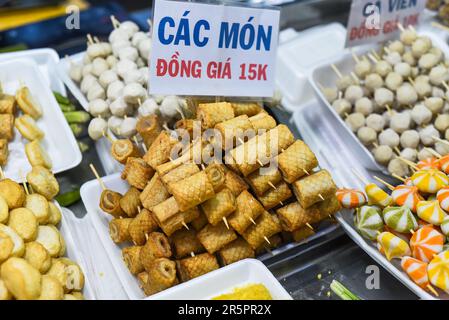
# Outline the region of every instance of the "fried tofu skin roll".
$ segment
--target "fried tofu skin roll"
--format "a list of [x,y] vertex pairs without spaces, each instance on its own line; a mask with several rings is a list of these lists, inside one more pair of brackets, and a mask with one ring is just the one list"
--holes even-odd
[[131,218],[135,217],[138,213],[141,206],[140,197],[140,191],[136,188],[131,186],[128,190],[119,201],[120,205],[120,206],[127,216]]
[[197,218],[191,222],[192,227],[197,231],[199,231],[208,224],[208,222],[207,218],[203,212],[200,212],[198,218]]
[[198,239],[209,253],[212,254],[224,247],[227,244],[231,242],[237,238],[236,233],[232,230],[227,228],[225,224],[222,222],[214,226],[208,225],[201,230],[197,235]]
[[201,126],[200,122],[193,119],[184,119],[177,121],[175,124],[175,128],[177,133],[183,140],[187,138],[185,135],[188,135],[188,139],[192,140],[194,136],[194,131],[197,127],[199,133],[201,130]]
[[142,248],[140,252],[140,262],[147,272],[150,272],[149,267],[154,260],[160,258],[168,258],[172,256],[171,247],[168,238],[163,233],[157,232],[153,232],[148,236],[148,240]]
[[336,196],[336,194],[328,199],[324,200],[325,201],[320,202],[316,205],[320,213],[320,217],[318,219],[320,220],[313,220],[312,223],[315,223],[320,221],[326,218],[330,215],[334,215],[335,214],[342,209],[341,205]]
[[276,127],[276,123],[275,119],[268,114],[264,112],[262,112],[249,118],[249,121],[254,130],[261,133],[264,132],[261,130],[270,130]]
[[214,186],[209,179],[207,174],[203,171],[197,173],[192,176],[172,184],[171,183],[171,188],[173,195],[176,200],[181,211],[185,211],[194,207],[211,198],[215,195]]
[[144,271],[137,274],[137,278],[139,285],[139,286],[142,290],[144,286],[147,282],[148,280],[148,272]]
[[142,247],[140,246],[130,246],[132,247],[127,247],[122,249],[122,256],[126,266],[133,275],[136,275],[144,270],[143,266],[140,260],[140,254]]
[[153,212],[155,218],[159,225],[162,225],[168,220],[180,212],[177,202],[174,197],[171,197],[157,205],[152,208],[152,214]]
[[100,197],[100,203],[99,205],[102,210],[107,213],[116,218],[118,218],[126,215],[122,209],[120,205],[120,201],[123,197],[120,193],[110,190],[107,189],[102,191],[102,193]]
[[141,117],[138,121],[136,125],[136,130],[142,138],[146,147],[149,148],[156,139],[160,133],[161,133],[162,129],[157,116],[155,115],[151,115],[147,116]]
[[307,208],[318,202],[328,199],[334,196],[337,190],[337,188],[329,172],[325,170],[322,170],[304,178],[293,183],[293,190],[296,197],[298,201],[303,208]]
[[282,179],[281,173],[275,166],[271,166],[254,172],[247,177],[247,180],[252,189],[256,194],[256,195],[261,196],[268,191],[273,188],[272,186],[280,183]]
[[116,243],[122,243],[128,241],[132,240],[131,239],[129,232],[129,226],[132,220],[131,218],[115,218],[110,221],[109,226],[109,233],[111,237],[112,240]]
[[228,265],[241,260],[248,258],[255,258],[255,252],[244,239],[238,237],[238,239],[228,244],[224,248],[220,249],[218,253],[220,261],[222,261],[223,265]]
[[231,104],[234,111],[235,116],[246,115],[249,117],[251,117],[263,111],[263,109],[259,104],[251,102],[247,103],[243,102],[240,103],[236,102],[232,102]]
[[279,167],[282,172],[284,178],[288,183],[292,183],[306,175],[318,166],[318,161],[315,155],[305,143],[300,140],[298,140],[278,156],[277,160]]
[[236,205],[235,198],[232,192],[229,189],[225,188],[219,192],[212,198],[208,200],[201,205],[202,210],[206,216],[210,224],[215,225],[222,221],[226,217],[236,210]]
[[30,141],[43,139],[42,138],[44,137],[44,133],[37,125],[35,121],[31,116],[27,115],[23,115],[23,116],[17,118],[15,122],[15,126],[24,138]]
[[177,261],[177,268],[181,281],[185,282],[205,274],[218,269],[219,267],[218,261],[214,255],[207,253],[202,254],[187,258]]
[[132,157],[134,158],[138,158],[142,156],[137,146],[128,139],[120,139],[113,142],[111,148],[111,154],[115,160],[122,164],[126,164],[128,158]]
[[19,107],[23,113],[29,115],[35,119],[39,119],[42,115],[42,109],[38,102],[35,100],[30,91],[28,87],[23,87],[16,92],[16,97],[17,103]]
[[308,223],[313,223],[316,218],[320,215],[318,208],[314,206],[304,209],[298,202],[294,202],[276,210],[280,220],[283,230],[291,232],[304,226]]
[[167,220],[162,224],[160,226],[163,231],[167,236],[171,236],[174,232],[184,227],[188,224],[197,219],[200,215],[199,209],[196,207],[183,212],[179,212]]
[[201,141],[197,141],[186,146],[182,143],[177,144],[172,150],[169,161],[161,164],[156,167],[156,172],[162,177],[184,164],[191,163],[201,163],[202,159],[203,149],[203,144]]
[[179,283],[176,274],[176,264],[175,262],[165,258],[158,258],[150,263],[148,267],[148,279],[144,287],[145,294],[150,295],[157,293],[173,286]]
[[241,116],[222,122],[216,125],[215,128],[220,133],[221,137],[221,143],[220,147],[225,150],[229,150],[242,143],[248,135],[248,131],[253,129],[251,123],[247,115],[241,115]]
[[170,189],[170,184],[180,181],[193,175],[199,172],[200,171],[197,165],[193,163],[185,163],[176,168],[164,175],[161,179],[164,184],[167,188],[169,191]]
[[146,153],[143,158],[147,164],[151,166],[154,170],[160,165],[170,160],[171,154],[172,149],[178,142],[177,138],[176,138],[166,131],[162,131],[154,141],[148,149]]
[[130,223],[128,229],[132,242],[136,245],[140,246],[145,244],[146,238],[150,233],[155,231],[158,227],[157,223],[151,214],[149,210],[143,209]]
[[122,173],[121,178],[127,181],[129,185],[133,186],[139,190],[143,190],[154,173],[154,170],[141,158],[129,157],[127,160],[126,165]]
[[27,180],[29,184],[30,184],[34,191],[40,194],[50,201],[59,193],[59,184],[52,172],[50,172],[47,168],[40,166],[34,166],[31,171],[27,175]]
[[248,184],[239,176],[234,172],[226,168],[225,173],[225,187],[229,189],[233,194],[236,198],[241,193],[249,188]]
[[15,120],[14,115],[10,114],[0,114],[0,138],[3,139],[10,141],[14,138],[14,122]]
[[29,162],[32,166],[41,166],[51,170],[52,166],[52,163],[50,157],[41,145],[39,141],[40,140],[35,140],[31,142],[30,142],[25,145],[25,152]]
[[282,231],[282,229],[278,218],[276,215],[272,215],[265,211],[256,221],[256,225],[249,226],[242,236],[248,243],[253,249],[255,249],[262,245],[267,239],[276,234]]
[[1,265],[0,272],[0,276],[9,292],[18,300],[34,300],[40,297],[41,291],[41,275],[38,270],[33,267],[24,259],[14,257],[9,259]]
[[0,195],[7,203],[9,210],[22,207],[25,201],[26,197],[25,191],[23,189],[19,184],[11,180],[6,178],[7,179],[0,180]]
[[220,102],[218,103],[211,103],[199,104],[197,111],[197,118],[201,123],[203,129],[214,128],[217,124],[227,120],[229,120],[235,117],[234,113],[234,109],[233,109],[231,104],[226,102]]
[[38,222],[36,218],[33,213],[29,210],[25,208],[18,208],[11,211],[9,215],[8,226],[11,228],[26,242],[36,239],[37,234],[38,230]]
[[164,185],[159,175],[156,172],[154,175],[144,188],[140,195],[140,200],[142,204],[146,209],[151,210],[155,206],[161,203],[170,197],[170,194]]
[[2,166],[6,165],[8,158],[9,155],[8,142],[6,139],[0,139],[0,166]]
[[221,190],[224,186],[225,180],[225,169],[223,165],[221,164],[210,164],[205,170],[204,172],[206,173],[207,177],[212,185],[215,192],[217,192]]
[[255,222],[256,218],[258,217],[265,211],[263,206],[245,189],[236,199],[236,209],[234,213],[229,217],[228,221],[232,228],[238,232],[239,234],[243,234],[248,227]]
[[266,241],[259,246],[255,251],[256,256],[262,255],[272,249],[276,249],[277,248],[282,244],[283,240],[280,234],[276,234],[268,238],[269,242],[268,244]]
[[204,252],[205,250],[203,246],[198,239],[195,230],[189,229],[191,230],[181,229],[176,232],[172,235],[171,239],[175,254],[175,257],[178,259],[184,258],[193,254],[198,254]]
[[16,109],[16,101],[14,96],[4,94],[0,96],[0,113],[3,114],[13,114],[14,116]]
[[275,189],[272,189],[268,191],[263,195],[259,197],[258,198],[266,210],[268,210],[273,208],[280,204],[281,204],[292,196],[292,193],[287,183],[283,182],[276,186],[275,185]]
[[294,241],[296,242],[300,242],[310,237],[315,234],[315,231],[306,226],[292,231],[292,236]]

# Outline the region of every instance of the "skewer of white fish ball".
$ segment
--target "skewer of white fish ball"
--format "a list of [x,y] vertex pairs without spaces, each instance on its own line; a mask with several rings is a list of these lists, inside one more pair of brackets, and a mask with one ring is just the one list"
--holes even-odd
[[379,136],[379,144],[382,145],[386,145],[392,147],[390,148],[394,148],[398,146],[400,142],[400,138],[398,134],[393,130],[389,128],[380,133]]
[[358,112],[347,115],[347,116],[345,120],[346,123],[353,132],[357,132],[359,129],[365,125],[365,118],[363,114],[361,113],[356,113]]
[[91,120],[88,127],[88,133],[91,139],[96,140],[94,141],[98,140],[104,136],[108,127],[107,122],[103,119],[98,117]]
[[409,148],[416,149],[418,146],[420,142],[420,138],[419,133],[415,130],[406,130],[401,134],[400,139],[400,143],[403,149],[404,148]]
[[371,128],[367,127],[362,127],[357,131],[357,135],[360,140],[364,145],[369,146],[373,144],[377,139],[377,135],[375,131]]

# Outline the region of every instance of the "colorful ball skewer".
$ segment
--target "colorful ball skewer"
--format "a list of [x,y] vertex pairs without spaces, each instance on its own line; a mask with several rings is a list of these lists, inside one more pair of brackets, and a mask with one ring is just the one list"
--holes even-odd
[[343,207],[348,209],[352,209],[360,207],[366,204],[367,199],[366,198],[365,194],[361,191],[354,189],[339,189],[336,193],[337,198],[342,206]]
[[383,231],[384,224],[381,215],[381,211],[378,207],[372,206],[363,206],[356,209],[355,223],[356,227],[362,236],[368,239],[372,240],[376,240],[377,236],[379,232]]
[[449,216],[446,216],[443,220],[440,226],[440,228],[443,234],[447,237],[449,237]]
[[411,177],[413,183],[421,192],[433,194],[437,193],[438,191],[449,184],[449,178],[442,172],[438,170],[432,169],[427,170],[421,170],[413,174],[412,179]]
[[415,217],[411,211],[408,207],[403,206],[401,207],[388,207],[383,210],[383,217],[386,225],[391,228],[395,231],[401,233],[412,233],[418,228],[418,224]]
[[441,189],[440,189],[437,194],[437,199],[442,209],[449,212],[449,187],[445,187]]
[[428,225],[421,228],[415,232],[410,240],[410,245],[412,253],[412,256],[424,262],[428,262],[431,261],[434,255],[440,253],[443,249],[445,239],[443,235],[431,226]]
[[406,241],[403,240],[390,232],[383,232],[377,235],[377,241],[382,249],[383,249],[384,253],[388,260],[391,260],[395,258],[400,258],[404,256],[410,256],[411,252],[410,248]]
[[371,205],[376,205],[382,207],[386,207],[392,204],[393,200],[391,196],[374,183],[370,183],[359,173],[354,169],[353,170],[354,174],[359,178],[361,182],[365,184],[365,192],[368,198],[368,204]]
[[426,170],[433,169],[440,170],[441,168],[440,160],[436,158],[432,157],[424,160],[419,161],[416,165],[417,168],[421,170]]
[[436,296],[439,296],[438,292],[431,286],[429,281],[427,269],[429,264],[412,257],[406,256],[401,259],[401,266],[402,268],[412,280],[415,283],[420,287],[424,289],[428,289],[431,292]]
[[409,208],[414,212],[416,212],[418,202],[424,199],[419,193],[418,187],[413,186],[403,185],[399,185],[393,189],[391,196],[396,204],[400,206],[405,206]]
[[434,225],[440,225],[443,221],[446,216],[447,216],[445,212],[442,210],[438,201],[439,200],[431,200],[429,201],[420,201],[417,206],[417,213],[420,218],[425,221]]
[[445,251],[435,256],[428,266],[428,276],[431,284],[441,289],[446,292],[449,292],[449,251]]

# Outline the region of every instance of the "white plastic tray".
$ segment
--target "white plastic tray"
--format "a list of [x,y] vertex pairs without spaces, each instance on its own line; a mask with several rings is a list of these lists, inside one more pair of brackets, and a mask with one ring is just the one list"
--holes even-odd
[[291,296],[287,292],[263,263],[255,259],[246,259],[206,274],[200,277],[181,284],[151,296],[145,299],[152,300],[209,300],[222,294],[230,293],[236,288],[251,284],[263,284],[268,290],[274,300],[292,300]]
[[89,104],[87,99],[85,95],[81,91],[78,85],[70,78],[69,74],[70,66],[70,62],[77,64],[80,64],[84,56],[85,51],[73,55],[67,58],[64,58],[60,60],[57,66],[57,72],[60,78],[64,83],[72,94],[86,111],[89,111]]
[[[327,87],[334,87],[337,79],[337,77],[331,68],[331,64],[335,64],[340,71],[344,74],[348,74],[353,70],[354,62],[351,52],[345,49],[344,54],[333,58],[314,68],[310,76],[310,81],[318,97],[321,104],[326,107],[324,115],[331,114],[330,120],[334,126],[343,128],[340,132],[340,138],[345,141],[347,145],[352,145],[353,154],[365,168],[382,172],[388,174],[387,169],[383,166],[378,164],[369,150],[361,143],[357,137],[349,128],[328,102],[320,90],[320,85]],[[419,31],[420,34],[427,36],[431,39],[434,45],[442,50],[447,58],[449,56],[449,48],[441,38],[432,33],[424,31]],[[359,56],[371,48],[377,49],[378,46],[366,47],[358,51]]]
[[[72,132],[61,111],[59,106],[36,63],[29,59],[17,59],[0,62],[0,81],[6,93],[13,94],[20,88],[21,83],[28,86],[33,96],[43,109],[43,115],[36,123],[45,134],[45,136],[41,143],[49,155],[52,160],[52,172],[59,173],[75,167],[81,162],[82,156]],[[23,177],[32,169],[25,154],[24,145],[27,142],[15,128],[15,138],[9,145],[10,153],[7,164],[4,169],[6,176],[16,181],[22,181]]]

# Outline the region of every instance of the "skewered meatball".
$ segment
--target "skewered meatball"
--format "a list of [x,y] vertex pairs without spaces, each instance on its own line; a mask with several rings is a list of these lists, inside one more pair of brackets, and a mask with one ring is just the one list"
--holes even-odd
[[401,42],[408,46],[412,45],[415,41],[417,38],[417,32],[411,29],[406,29],[401,33],[400,38]]
[[109,66],[105,59],[101,58],[95,58],[92,63],[92,74],[98,77],[105,71],[109,69]]
[[384,60],[391,66],[393,66],[397,64],[402,62],[402,55],[397,52],[391,52],[384,56]]
[[429,70],[433,68],[438,62],[438,60],[437,56],[431,53],[427,53],[420,57],[418,64],[420,68]]
[[90,74],[92,74],[93,67],[92,64],[87,64],[82,67],[82,73],[83,77],[85,77]]
[[424,39],[420,38],[413,42],[411,50],[412,53],[415,58],[419,58],[426,54],[430,48],[430,47],[426,41]]
[[151,38],[148,38],[141,41],[140,42],[138,46],[139,53],[141,58],[148,60],[150,56],[151,52],[152,41]]
[[96,82],[92,84],[87,93],[87,100],[90,101],[98,99],[106,99],[106,93],[104,88],[97,82]]
[[436,142],[435,144],[435,148],[436,152],[443,156],[449,154],[449,146],[446,144],[442,142]]
[[118,80],[113,82],[108,86],[107,91],[107,98],[111,101],[113,101],[117,99],[122,96],[124,87],[125,87],[124,83],[121,81]]
[[326,99],[329,103],[333,103],[338,97],[338,92],[337,88],[332,88],[328,87],[322,89],[322,92]]
[[110,104],[110,110],[112,114],[113,115],[119,117],[124,117],[125,115],[129,115],[132,111],[132,107],[129,106],[126,102],[123,97],[119,97]]
[[376,73],[383,77],[387,76],[388,74],[389,73],[393,71],[392,66],[391,64],[384,60],[381,60],[376,63],[375,68]]
[[131,46],[123,48],[122,48],[119,53],[119,59],[122,60],[127,60],[136,62],[136,61],[139,56],[137,49]]
[[438,66],[433,67],[430,72],[429,75],[430,82],[434,85],[441,85],[443,81],[449,80],[448,79],[448,72],[447,68],[442,65],[438,65]]
[[104,88],[107,89],[110,84],[115,81],[119,80],[119,79],[117,75],[114,71],[110,70],[106,70],[100,75],[99,80],[100,85]]
[[349,101],[352,104],[356,102],[357,100],[362,98],[364,94],[363,90],[360,86],[356,85],[350,85],[345,91],[344,95],[345,99]]
[[379,136],[379,144],[382,145],[386,145],[391,147],[392,148],[396,147],[398,146],[400,142],[400,138],[399,136],[394,130],[390,129],[386,129],[386,130],[380,133]]
[[113,55],[117,58],[118,58],[121,50],[125,48],[130,47],[131,45],[130,41],[127,39],[121,39],[113,43],[112,44],[112,49]]
[[387,88],[393,91],[396,91],[403,83],[403,78],[399,73],[395,72],[390,72],[387,76],[385,80],[385,84]]
[[160,110],[161,114],[163,117],[172,118],[176,116],[181,108],[179,99],[175,96],[166,96],[161,103]]
[[432,137],[440,137],[440,135],[433,125],[429,125],[419,131],[420,138],[423,145],[426,146],[430,146],[434,145],[435,141],[436,140]]
[[104,100],[100,99],[96,99],[89,102],[89,112],[93,115],[91,116],[97,117],[99,116],[104,118],[108,117],[109,113],[109,107],[108,103]]
[[111,55],[106,58],[106,61],[111,69],[112,68],[118,63],[118,59],[115,56]]
[[377,135],[375,131],[371,128],[367,127],[363,127],[358,130],[357,135],[360,140],[364,145],[369,146],[373,144],[376,140],[377,139]]
[[345,99],[336,99],[332,105],[334,109],[340,116],[344,116],[345,114],[350,112],[352,107],[350,103]]
[[439,115],[438,115],[435,121],[434,125],[436,129],[442,132],[445,132],[449,127],[449,114],[441,114]]
[[415,82],[413,86],[417,93],[419,97],[426,97],[432,94],[432,87],[428,81],[421,80],[417,81],[419,80],[415,81]]
[[400,154],[401,157],[407,160],[414,162],[417,160],[418,153],[416,149],[417,148],[406,148],[402,150]]
[[444,102],[442,98],[436,97],[430,97],[424,101],[424,104],[432,113],[437,114],[442,110],[444,106]]
[[124,98],[127,103],[136,104],[140,101],[144,101],[146,97],[146,91],[141,84],[137,83],[131,83],[127,85],[126,85],[124,89],[123,90],[123,94]]
[[357,132],[358,130],[359,129],[365,125],[365,118],[363,114],[359,113],[355,113],[348,115],[348,116],[345,121],[346,123],[350,128],[353,132]]
[[371,128],[375,130],[376,132],[380,132],[384,129],[385,125],[385,120],[381,115],[377,114],[370,114],[366,119],[366,125]]
[[377,104],[378,105],[383,107],[387,105],[389,105],[391,106],[394,101],[394,93],[391,91],[385,88],[380,88],[375,90],[374,99]]
[[398,133],[402,133],[407,130],[410,129],[411,125],[411,117],[410,112],[399,112],[401,113],[396,113],[391,116],[390,123],[390,128],[396,132]]
[[416,66],[417,62],[417,61],[413,55],[410,51],[408,51],[403,54],[402,58],[404,62],[409,64],[411,66]]
[[80,87],[80,89],[85,95],[91,87],[96,83],[97,83],[97,79],[91,74],[89,74],[85,76],[81,82]]
[[338,90],[343,91],[347,89],[350,86],[354,84],[354,80],[348,75],[346,75],[341,78],[338,78],[336,82],[336,87],[337,85]]
[[370,115],[373,111],[373,104],[371,100],[365,97],[363,97],[355,102],[355,112],[361,113],[365,116],[366,116]]
[[122,137],[129,138],[133,136],[137,133],[136,129],[137,119],[132,117],[127,117],[129,118],[124,119],[120,127],[120,134]]
[[354,71],[357,76],[363,79],[371,72],[371,63],[366,59],[362,59],[357,63],[356,63]]
[[391,174],[395,174],[402,177],[408,176],[410,173],[408,165],[403,162],[399,159],[392,159],[388,165],[388,170]]
[[405,78],[407,78],[412,75],[412,70],[411,66],[408,63],[403,62],[396,64],[394,67],[394,71],[398,74]]
[[400,143],[403,148],[411,148],[415,149],[419,146],[420,138],[419,133],[415,130],[405,130],[401,135],[400,139]]
[[119,136],[120,131],[120,127],[123,121],[123,118],[118,117],[114,116],[111,116],[108,120],[108,122],[107,122],[109,130],[111,130],[115,135]]
[[416,91],[413,87],[413,86],[407,83],[404,84],[398,88],[397,93],[397,100],[399,104],[404,105],[408,105],[413,104],[418,100],[418,96]]
[[414,122],[419,126],[426,124],[428,124],[432,119],[432,113],[425,105],[421,104],[417,104],[412,110],[411,112],[411,116]]
[[71,64],[70,66],[69,75],[71,79],[77,83],[79,83],[82,79],[83,76],[82,71],[83,70],[82,66],[75,64]]
[[431,94],[434,97],[440,98],[444,98],[445,96],[445,91],[438,87],[432,87]]
[[374,155],[376,162],[377,162],[384,165],[388,164],[389,162],[393,157],[393,152],[392,148],[386,145],[382,145],[377,148],[376,147],[374,151]]
[[106,133],[107,127],[107,123],[104,119],[100,118],[95,118],[93,119],[92,119],[88,127],[88,133],[91,139],[96,140],[98,140],[103,137]]
[[140,106],[139,107],[138,112],[141,117],[155,114],[159,112],[159,106],[154,99],[150,98],[149,98],[145,100],[145,102]]
[[393,52],[398,52],[399,54],[403,54],[405,50],[404,46],[402,42],[398,40],[395,40],[389,44],[388,49]]
[[131,70],[133,70],[138,69],[138,68],[135,62],[130,60],[121,60],[117,63],[116,68],[117,66],[117,73],[120,77],[124,78],[127,72],[128,72]]

